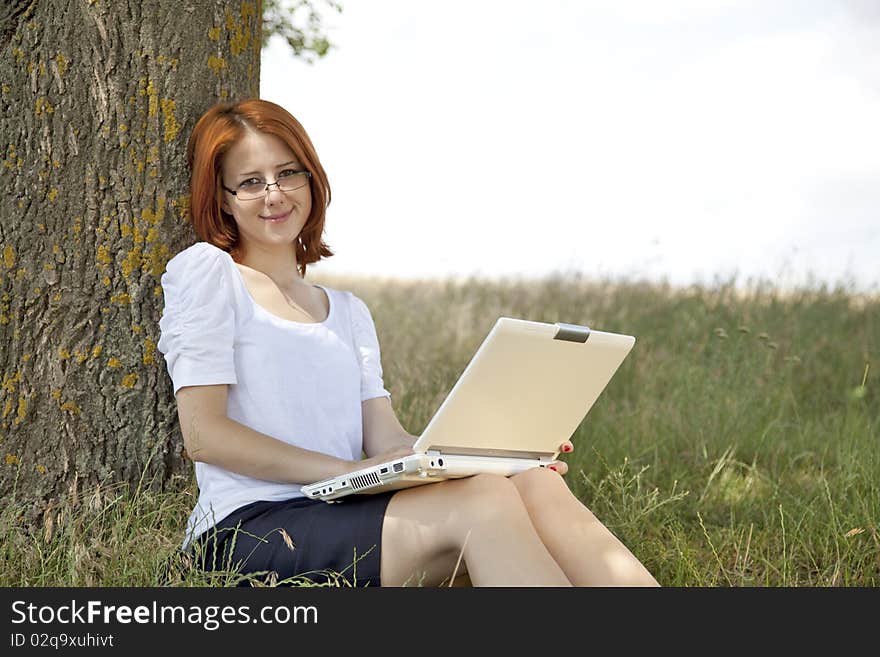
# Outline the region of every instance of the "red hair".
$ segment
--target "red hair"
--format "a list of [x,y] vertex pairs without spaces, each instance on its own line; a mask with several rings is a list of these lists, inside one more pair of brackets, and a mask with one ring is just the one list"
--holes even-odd
[[311,141],[301,124],[284,108],[274,103],[259,99],[251,99],[235,103],[221,103],[212,107],[203,114],[193,129],[187,145],[187,160],[190,171],[190,215],[195,230],[200,239],[229,252],[238,247],[239,235],[233,216],[222,210],[223,189],[221,179],[222,158],[231,146],[237,142],[248,129],[278,137],[292,150],[304,168],[310,172],[311,211],[295,245],[298,268],[301,275],[305,277],[306,265],[334,255],[322,238],[326,212],[331,196],[328,180]]

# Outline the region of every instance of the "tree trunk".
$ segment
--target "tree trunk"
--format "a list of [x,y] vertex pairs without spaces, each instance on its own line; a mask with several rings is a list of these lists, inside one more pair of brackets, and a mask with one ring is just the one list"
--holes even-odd
[[176,409],[163,358],[156,350],[162,299],[160,280],[167,260],[196,239],[187,219],[188,202],[185,151],[187,136],[201,113],[216,102],[259,96],[261,0],[5,0],[0,13],[0,357],[0,497],[23,508],[23,518],[34,520],[51,499],[96,483],[144,481],[162,489],[176,473],[190,474],[176,420]]

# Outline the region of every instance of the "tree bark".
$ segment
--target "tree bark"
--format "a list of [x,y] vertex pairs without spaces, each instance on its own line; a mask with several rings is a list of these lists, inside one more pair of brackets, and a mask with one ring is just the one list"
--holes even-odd
[[188,135],[201,113],[216,102],[259,96],[261,0],[6,0],[0,16],[0,397],[0,498],[21,507],[23,519],[34,520],[52,499],[97,483],[126,482],[165,488],[176,473],[189,477],[190,465],[183,454],[172,391],[162,356],[156,350],[162,299],[160,278],[168,259],[196,240],[187,218],[188,199],[185,148]]

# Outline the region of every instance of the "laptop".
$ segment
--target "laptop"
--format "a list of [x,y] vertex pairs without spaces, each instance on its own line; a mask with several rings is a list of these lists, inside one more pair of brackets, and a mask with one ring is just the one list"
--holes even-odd
[[593,330],[585,326],[560,323],[546,323],[503,317],[498,319],[455,384],[414,445],[413,454],[301,487],[305,497],[333,502],[352,494],[371,494],[486,473],[510,476],[535,467],[546,467],[557,458],[561,444],[570,439],[635,343],[635,337]]

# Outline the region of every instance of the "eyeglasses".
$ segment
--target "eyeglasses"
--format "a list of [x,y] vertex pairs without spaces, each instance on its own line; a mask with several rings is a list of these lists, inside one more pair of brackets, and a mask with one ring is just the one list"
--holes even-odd
[[303,170],[283,170],[278,176],[275,182],[270,183],[254,178],[248,179],[239,184],[235,191],[221,184],[223,188],[238,199],[243,201],[259,199],[265,197],[270,187],[275,185],[281,193],[291,192],[306,186],[311,178],[311,172]]

